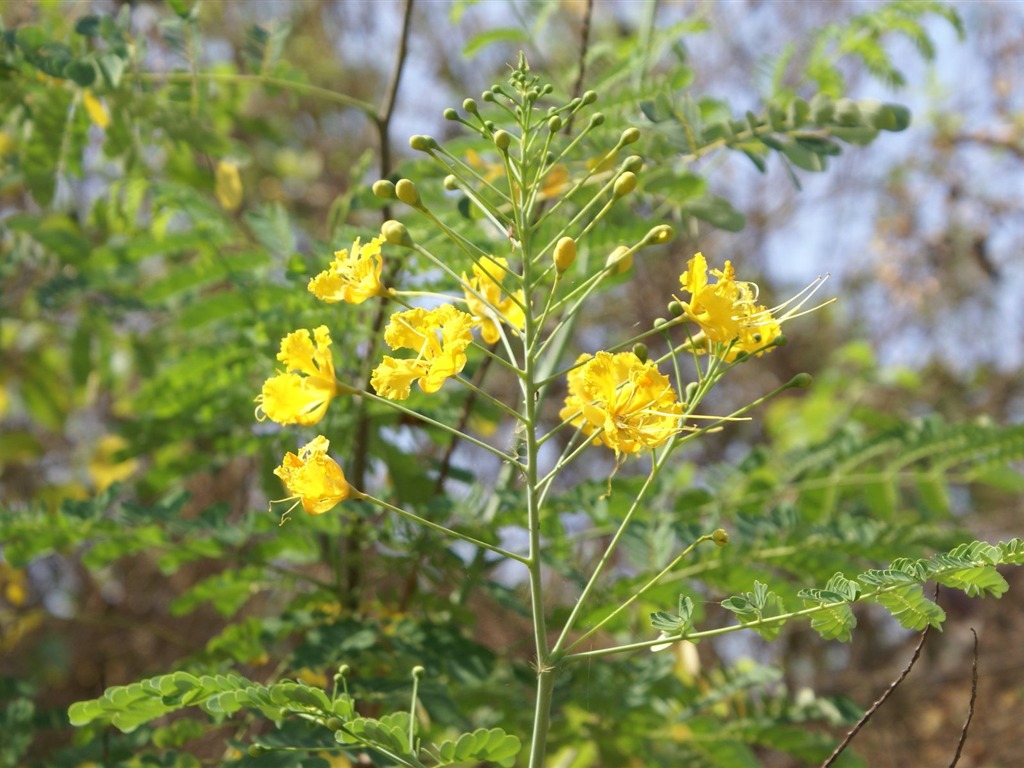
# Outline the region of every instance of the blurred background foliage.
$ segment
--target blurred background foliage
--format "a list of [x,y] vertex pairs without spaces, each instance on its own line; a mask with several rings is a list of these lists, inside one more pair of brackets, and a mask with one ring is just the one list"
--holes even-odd
[[[648,159],[637,204],[604,229],[607,251],[665,221],[682,235],[636,267],[579,326],[582,350],[665,313],[663,292],[695,250],[735,263],[771,297],[785,297],[823,271],[839,304],[787,328],[791,344],[732,375],[713,405],[724,413],[806,370],[817,377],[812,391],[771,402],[754,420],[706,439],[659,491],[664,510],[634,533],[607,596],[625,597],[668,546],[720,523],[733,531],[733,547],[699,555],[609,632],[646,638],[649,611],[673,608],[680,588],[694,593],[703,622],[726,622],[713,603],[762,579],[792,594],[833,574],[950,547],[968,535],[997,540],[1020,532],[1024,443],[1024,259],[1024,45],[1018,4],[671,2],[417,2],[393,110],[387,101],[402,40],[403,4],[319,1],[168,3],[8,2],[1,7],[0,116],[0,765],[154,764],[247,764],[248,722],[168,719],[126,735],[95,725],[71,733],[67,704],[172,667],[326,684],[338,662],[353,666],[353,688],[376,714],[403,703],[408,669],[423,663],[424,729],[526,726],[530,673],[527,619],[514,575],[355,504],[280,527],[265,502],[281,493],[269,472],[296,438],[254,422],[252,401],[287,331],[329,323],[340,377],[363,380],[376,311],[326,312],[303,288],[334,252],[394,215],[368,192],[374,178],[409,176],[455,221],[463,214],[441,191],[439,174],[405,147],[408,134],[429,133],[484,170],[494,157],[440,113],[504,78],[519,49],[561,95],[594,88],[610,129],[587,145],[592,160],[629,124],[644,130],[636,151]],[[882,615],[863,611],[854,644],[838,648],[794,627],[771,645],[748,637],[579,667],[559,685],[552,765],[677,765],[817,765],[846,725],[894,675],[913,639]],[[1022,698],[1021,617],[1005,605],[940,599],[951,620],[945,636],[933,640],[919,684],[858,742],[866,764],[923,764],[949,758],[969,689],[968,625],[983,634],[981,721],[968,745],[970,765],[1012,766]],[[453,519],[472,536],[515,535],[516,500],[468,482],[500,471],[388,413],[334,405],[324,426],[350,473],[428,515]],[[612,531],[633,480],[625,471],[606,500],[607,467],[595,459],[591,475],[568,477],[545,532],[567,600],[586,570],[593,540]],[[414,406],[455,424],[464,404],[457,393]],[[278,765],[349,765],[326,754]],[[487,434],[495,415],[476,411],[474,429]]]

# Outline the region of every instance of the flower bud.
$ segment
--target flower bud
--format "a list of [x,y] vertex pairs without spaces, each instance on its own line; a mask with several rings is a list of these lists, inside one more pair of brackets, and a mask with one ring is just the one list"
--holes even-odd
[[637,342],[632,349],[633,354],[643,363],[647,362],[649,353],[647,345],[640,342]]
[[606,268],[610,269],[613,274],[621,274],[629,270],[633,262],[633,255],[629,246],[619,246],[609,255],[606,261]]
[[562,128],[563,124],[561,117],[557,115],[552,115],[549,119],[547,123],[548,130],[552,133],[556,133]]
[[442,114],[445,119],[451,121],[455,121],[459,119],[459,115],[455,109],[449,107],[444,110]]
[[410,179],[400,179],[395,186],[396,197],[402,202],[412,207],[420,207],[421,201],[415,185]]
[[409,140],[409,144],[412,149],[418,151],[427,152],[436,145],[435,140],[429,136],[423,135],[413,135]]
[[326,727],[333,731],[338,731],[343,728],[345,724],[344,720],[338,717],[330,717],[326,722]]
[[378,198],[387,200],[396,198],[395,186],[391,181],[382,179],[375,182],[372,186],[372,192]]
[[256,744],[250,744],[247,750],[248,756],[256,758],[268,753],[270,749],[262,745]]
[[793,377],[787,384],[787,387],[796,388],[806,388],[810,386],[813,380],[811,376],[805,372],[802,372]]
[[553,260],[556,268],[559,274],[564,273],[575,261],[577,250],[576,241],[572,238],[567,236],[561,238],[556,244],[553,253]]
[[727,545],[729,541],[729,533],[723,529],[716,529],[711,536],[714,543],[720,547],[723,547]]
[[592,90],[588,90],[583,94],[582,98],[582,102],[585,106],[593,103],[597,100],[598,96],[596,92]]
[[554,86],[550,83],[546,83],[541,89],[542,95],[547,95],[553,92]]
[[658,225],[649,231],[642,242],[643,246],[668,243],[674,237],[674,231],[670,225]]
[[687,384],[684,390],[684,403],[692,403],[697,394],[700,384],[694,381]]
[[496,128],[496,124],[492,121],[488,120],[483,123],[488,132],[494,133]]
[[640,138],[640,132],[638,128],[634,127],[630,127],[623,132],[620,138],[620,145],[626,145],[634,143]]
[[443,181],[443,185],[446,190],[453,191],[458,189],[458,180],[456,176],[450,174],[445,177]]
[[661,317],[656,317],[652,323],[652,327],[656,329],[660,328],[666,325],[669,321],[665,318]]
[[396,220],[388,220],[382,225],[381,232],[386,242],[393,245],[407,247],[411,247],[413,242],[404,224]]
[[511,134],[504,130],[499,130],[494,133],[493,140],[495,145],[503,152],[507,150],[511,142]]
[[676,300],[674,300],[668,303],[667,308],[669,312],[678,317],[684,315],[684,310],[681,303]]
[[638,155],[632,155],[623,160],[622,167],[623,171],[627,171],[635,173],[639,172],[643,168],[644,162],[643,158]]
[[596,127],[602,125],[605,121],[605,117],[603,113],[597,112],[592,115],[589,122],[589,127]]
[[463,103],[463,108],[467,113],[474,114],[478,114],[478,108],[477,104],[475,100],[471,98],[466,98]]
[[421,678],[425,673],[425,668],[421,665],[415,665],[411,671],[411,675],[415,678]]
[[494,94],[491,90],[486,90],[482,93],[481,98],[486,102],[494,102],[495,98]]
[[615,181],[613,189],[615,197],[623,197],[636,189],[637,183],[637,178],[635,174],[627,171],[619,176]]

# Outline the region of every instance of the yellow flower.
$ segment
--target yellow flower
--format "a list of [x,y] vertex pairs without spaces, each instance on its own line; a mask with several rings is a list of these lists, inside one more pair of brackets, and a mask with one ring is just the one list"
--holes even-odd
[[82,96],[84,106],[91,122],[102,129],[106,129],[110,123],[110,116],[102,102],[89,90],[85,89]]
[[308,330],[302,329],[292,332],[282,340],[277,359],[285,365],[285,372],[270,378],[264,383],[261,394],[257,398],[256,418],[262,420],[268,418],[281,424],[298,424],[307,426],[317,423],[323,416],[330,401],[338,392],[330,350],[331,338],[325,325],[313,330],[316,344],[315,348]]
[[525,319],[523,311],[524,297],[522,290],[517,291],[513,297],[502,298],[502,280],[509,269],[507,259],[490,256],[473,265],[473,277],[468,279],[464,272],[461,278],[465,286],[465,296],[468,310],[474,316],[474,320],[480,327],[483,340],[490,344],[496,343],[500,337],[498,323],[503,321],[520,332],[525,326]]
[[679,431],[683,407],[667,377],[660,373],[653,362],[642,362],[633,352],[611,353],[600,351],[594,356],[583,354],[577,361],[578,366],[568,374],[568,395],[559,415],[589,436],[601,429],[595,440],[620,453],[630,454],[662,444]]
[[711,274],[718,280],[709,284],[707,263],[702,254],[698,253],[687,263],[687,269],[680,277],[681,288],[691,294],[690,302],[681,302],[686,315],[701,327],[707,338],[726,361],[732,361],[742,353],[759,355],[766,351],[765,347],[781,335],[780,323],[773,315],[773,311],[757,303],[758,289],[755,283],[735,280],[735,271],[730,261],[726,261],[723,270],[711,270]]
[[413,359],[397,359],[387,355],[372,373],[371,383],[377,393],[383,397],[394,400],[403,400],[409,396],[412,382],[418,380],[420,388],[427,394],[438,391],[447,378],[457,375],[466,364],[465,348],[472,342],[473,317],[449,305],[443,305],[434,309],[417,308],[393,314],[385,331],[385,341],[391,349],[405,348],[415,350],[418,356]]
[[138,466],[137,460],[132,458],[117,462],[113,461],[116,454],[128,446],[128,442],[119,435],[106,435],[99,439],[95,447],[95,453],[88,465],[88,473],[98,491],[103,491],[114,483],[128,478],[134,473]]
[[284,483],[287,489],[292,495],[287,499],[295,499],[307,513],[314,515],[322,514],[350,496],[352,491],[340,466],[326,454],[330,443],[324,436],[319,436],[298,450],[298,455],[288,452],[284,457],[282,464],[273,471]]
[[362,247],[357,237],[350,252],[346,249],[335,252],[335,259],[331,262],[330,267],[310,280],[307,289],[318,298],[328,303],[344,302],[358,304],[374,296],[383,296],[388,294],[381,281],[383,262],[381,254],[381,246],[384,242],[383,236],[378,236]]
[[215,168],[215,195],[220,205],[228,212],[234,212],[241,206],[244,191],[238,168],[235,163],[223,160],[218,162]]

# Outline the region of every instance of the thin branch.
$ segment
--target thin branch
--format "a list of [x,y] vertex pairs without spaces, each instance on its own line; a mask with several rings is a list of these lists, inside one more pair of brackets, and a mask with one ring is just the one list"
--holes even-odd
[[977,695],[978,677],[978,637],[976,632],[972,626],[973,644],[972,684],[967,716],[958,741],[956,752],[952,761],[949,765],[949,768],[955,768],[960,759],[967,736],[969,727],[973,717],[975,704]]
[[[864,714],[862,717],[848,733],[844,739],[835,749],[828,759],[822,764],[821,768],[827,768],[834,763],[858,733],[867,723],[874,714],[890,696],[896,688],[908,675],[920,656],[923,646],[931,628],[929,623],[921,634],[919,641],[909,662],[897,678],[890,685],[887,689]],[[936,596],[939,589],[936,588]]]

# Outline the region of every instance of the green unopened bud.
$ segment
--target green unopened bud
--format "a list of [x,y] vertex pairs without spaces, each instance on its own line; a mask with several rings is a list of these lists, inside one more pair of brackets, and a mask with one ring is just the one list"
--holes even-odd
[[671,241],[674,235],[674,231],[672,227],[668,225],[658,225],[649,231],[642,242],[644,246],[663,244]]
[[345,722],[342,718],[336,717],[331,717],[326,721],[326,725],[329,729],[333,731],[337,731],[341,730],[345,726]]
[[668,311],[677,317],[684,315],[684,310],[682,305],[678,300],[674,300],[669,302],[667,306]]
[[605,121],[605,114],[598,112],[592,115],[589,122],[589,127],[596,127],[602,125]]
[[633,354],[643,363],[647,362],[649,353],[647,345],[640,342],[637,342],[632,349]]
[[400,179],[395,185],[395,190],[397,198],[402,202],[412,207],[421,207],[421,201],[415,184],[410,179]]
[[391,181],[382,179],[375,182],[372,186],[372,191],[375,196],[381,199],[396,199],[395,185]]
[[396,220],[388,220],[382,226],[381,233],[386,242],[393,245],[407,247],[411,247],[413,242],[404,224]]
[[727,545],[729,541],[729,533],[723,529],[716,529],[711,536],[713,542],[720,547],[723,547]]
[[567,105],[568,109],[574,112],[581,106],[583,100],[578,97],[574,97]]
[[615,197],[622,197],[630,193],[636,189],[637,183],[637,178],[635,174],[627,171],[619,176],[616,180],[614,184],[613,190]]
[[[341,664],[338,668],[337,674],[343,677],[347,676],[350,672],[350,668],[348,664]],[[393,223],[399,224],[399,222],[395,222]]]
[[629,172],[638,173],[643,168],[644,162],[643,158],[638,155],[631,155],[624,160],[622,164],[622,169]]
[[412,135],[409,140],[409,145],[413,150],[425,152],[430,148],[430,138],[424,135]]
[[620,145],[626,145],[634,143],[640,138],[640,132],[638,128],[634,127],[630,127],[623,132],[620,138]]
[[443,112],[443,117],[447,120],[451,121],[455,121],[459,119],[459,115],[455,109],[448,107]]
[[494,102],[495,98],[494,93],[490,90],[486,90],[481,94],[481,98],[486,102]]
[[807,372],[802,372],[793,377],[787,384],[788,387],[795,388],[807,388],[812,384],[813,378]]
[[456,176],[450,174],[445,177],[443,181],[443,185],[446,190],[453,191],[459,188],[458,184],[458,180]]
[[559,274],[563,273],[574,263],[577,252],[576,241],[572,238],[567,236],[561,238],[556,244],[553,253],[553,260],[556,268]]
[[425,673],[425,668],[421,665],[415,665],[411,671],[411,675],[415,678],[421,678]]
[[503,152],[507,150],[511,143],[511,134],[504,130],[499,130],[494,133],[493,140],[495,145]]
[[539,99],[541,94],[539,89],[533,87],[526,95],[527,99],[531,102],[535,102]]
[[270,749],[262,745],[256,744],[251,744],[247,749],[248,756],[253,757],[259,757],[271,751]]
[[545,154],[545,165],[550,166],[554,164],[556,158],[553,152],[550,151]]
[[563,124],[561,117],[557,115],[554,115],[548,119],[547,125],[549,132],[556,133],[562,128]]
[[669,322],[666,318],[660,317],[656,317],[652,323],[652,327],[656,329],[660,328],[665,325]]
[[687,384],[684,390],[684,403],[688,404],[692,403],[697,394],[699,387],[699,382],[694,381]]
[[546,83],[541,89],[542,95],[547,95],[553,92],[554,86],[550,83]]
[[488,120],[483,123],[488,132],[494,133],[496,128],[496,124],[492,121]]
[[597,100],[598,96],[596,92],[592,90],[588,90],[583,94],[582,98],[582,102],[585,106],[593,103]]
[[606,268],[610,269],[613,274],[621,274],[629,270],[633,262],[633,255],[629,246],[619,246],[609,255],[606,261]]
[[477,104],[475,100],[471,98],[466,98],[463,103],[463,108],[467,113],[474,114],[478,114],[478,108]]

